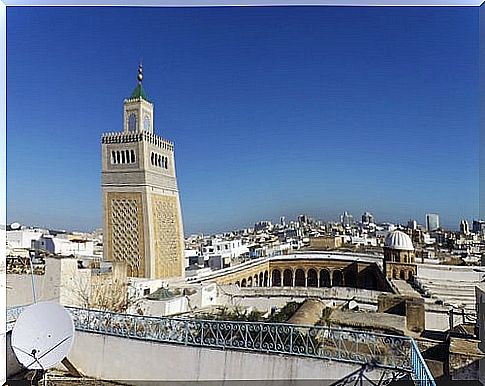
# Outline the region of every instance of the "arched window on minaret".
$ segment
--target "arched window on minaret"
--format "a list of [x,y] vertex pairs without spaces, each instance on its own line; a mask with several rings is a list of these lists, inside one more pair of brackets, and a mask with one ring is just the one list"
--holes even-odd
[[136,115],[135,113],[131,113],[129,116],[128,123],[128,129],[131,131],[136,131]]
[[134,163],[136,162],[135,155],[135,153],[133,149],[130,151],[131,155],[131,162]]
[[158,164],[157,162],[158,166],[161,166],[161,157],[162,156],[158,155]]
[[161,165],[159,166],[164,167],[165,159],[165,158],[162,154],[161,159]]
[[165,169],[168,169],[168,157],[165,157],[165,164],[164,165]]
[[125,164],[125,152],[123,151],[121,151],[121,163],[124,164]]
[[129,150],[125,150],[126,163],[131,163],[130,154]]
[[112,151],[111,154],[111,163],[114,164],[116,163],[116,156],[115,151]]
[[120,164],[121,162],[120,152],[118,150],[116,153],[116,158],[117,162],[115,163]]

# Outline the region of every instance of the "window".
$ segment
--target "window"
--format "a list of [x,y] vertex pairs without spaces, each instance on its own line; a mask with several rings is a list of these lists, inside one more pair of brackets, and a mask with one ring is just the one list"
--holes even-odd
[[131,113],[129,116],[128,123],[128,127],[129,131],[135,131],[136,129],[136,115],[135,113]]
[[151,164],[155,166],[161,167],[167,169],[168,169],[168,157],[164,156],[154,152],[152,152],[151,155]]
[[143,291],[143,295],[146,296],[150,294],[150,290],[149,288],[145,288]]
[[136,158],[135,151],[132,149],[126,150],[120,150],[114,151],[114,149],[111,153],[111,163],[114,164],[131,164],[136,162]]

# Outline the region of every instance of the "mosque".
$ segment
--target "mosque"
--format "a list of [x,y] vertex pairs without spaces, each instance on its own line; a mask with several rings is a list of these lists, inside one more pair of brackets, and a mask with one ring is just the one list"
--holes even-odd
[[[182,216],[176,174],[174,144],[156,134],[154,126],[154,104],[149,100],[143,85],[143,68],[141,64],[138,69],[136,89],[123,103],[123,131],[103,134],[102,139],[102,171],[104,255],[106,260],[126,264],[127,276],[154,279],[182,278],[184,274],[184,248]],[[384,258],[365,254],[325,253],[304,253],[260,259],[216,272],[204,277],[196,278],[197,282],[211,280],[221,284],[233,284],[244,287],[349,287],[385,291],[389,290],[389,282],[385,279],[398,279],[411,280],[416,274],[415,254],[411,238],[405,233],[396,229],[385,238]]]
[[197,283],[210,281],[225,285],[233,284],[242,287],[310,287],[319,288],[346,287],[382,291],[391,291],[389,279],[410,280],[416,275],[416,268],[414,247],[410,237],[402,231],[394,230],[387,235],[384,245],[384,257],[376,255],[354,253],[328,252],[296,253],[289,255],[264,258],[225,269],[194,279]]

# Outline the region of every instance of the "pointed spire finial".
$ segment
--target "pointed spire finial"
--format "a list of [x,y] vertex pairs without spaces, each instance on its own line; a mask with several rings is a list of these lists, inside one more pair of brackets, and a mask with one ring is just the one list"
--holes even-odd
[[137,79],[138,77],[138,82],[141,83],[143,79],[143,66],[141,60],[138,67],[138,72]]

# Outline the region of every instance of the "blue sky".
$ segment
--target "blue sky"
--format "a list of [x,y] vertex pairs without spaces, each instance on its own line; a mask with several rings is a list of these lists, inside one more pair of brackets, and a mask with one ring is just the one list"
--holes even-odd
[[177,171],[186,233],[218,231],[252,225],[257,220],[304,214],[333,221],[346,209],[358,217],[366,210],[373,212],[378,221],[406,221],[412,217],[423,223],[426,212],[439,212],[444,226],[456,227],[461,218],[474,219],[478,214],[478,8],[354,7],[104,8],[7,8],[7,220],[60,228],[87,230],[101,226],[102,212],[100,181],[100,138],[103,132],[122,130],[122,102],[135,88],[138,59],[143,58],[145,91],[155,104],[155,131],[175,142]]

